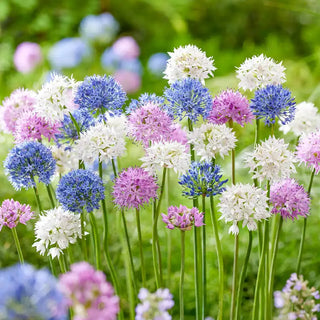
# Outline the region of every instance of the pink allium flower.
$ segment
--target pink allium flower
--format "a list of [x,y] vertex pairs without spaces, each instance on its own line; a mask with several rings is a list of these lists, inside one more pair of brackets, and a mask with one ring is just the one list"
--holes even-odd
[[129,168],[121,172],[116,180],[114,185],[112,194],[114,198],[114,203],[121,207],[132,208],[140,209],[138,208],[143,205],[149,203],[150,199],[155,199],[157,196],[157,192],[158,186],[156,182],[156,179],[145,170],[139,167],[135,168]]
[[23,42],[17,46],[16,50],[14,54],[14,64],[17,70],[22,73],[28,73],[32,71],[42,60],[42,54],[40,46],[36,43],[28,42]]
[[106,280],[105,274],[100,271],[96,271],[91,265],[86,262],[80,262],[71,265],[71,271],[61,275],[59,279],[59,285],[62,292],[69,301],[69,305],[73,308],[75,320],[115,320],[119,311],[119,298],[114,295],[113,287]]
[[320,130],[316,131],[302,137],[299,141],[297,148],[296,157],[297,155],[298,160],[305,163],[308,166],[315,170],[316,175],[320,170]]
[[299,185],[294,179],[284,179],[279,182],[272,185],[270,191],[270,201],[273,207],[271,213],[276,214],[280,213],[283,218],[289,218],[293,220],[299,216],[305,217],[309,214],[310,206],[310,199],[308,195],[303,186]]
[[175,123],[171,125],[171,130],[169,139],[165,139],[171,141],[175,141],[180,142],[180,143],[185,145],[186,147],[186,152],[189,152],[189,147],[187,133],[181,126],[179,123]]
[[34,213],[33,211],[32,213],[30,206],[25,204],[21,204],[17,201],[7,199],[5,200],[4,200],[0,208],[0,231],[4,225],[11,229],[17,226],[18,223],[26,224],[27,221],[31,219]]
[[117,55],[123,59],[133,59],[138,57],[140,53],[140,49],[135,39],[129,36],[124,36],[126,37],[122,37],[115,41],[112,47],[114,51]]
[[224,91],[219,95],[215,97],[213,102],[212,109],[208,118],[209,121],[215,124],[224,124],[231,120],[238,123],[242,126],[246,123],[251,122],[254,117],[249,107],[249,103],[248,99],[239,92],[228,89]]
[[139,90],[141,85],[141,78],[139,74],[135,72],[120,69],[116,71],[113,75],[114,79],[119,83],[126,92],[127,93],[133,93]]
[[191,209],[187,208],[186,206],[180,205],[180,207],[170,206],[168,209],[168,214],[161,213],[163,222],[167,224],[167,228],[171,229],[178,228],[184,231],[191,230],[193,225],[197,227],[204,225],[203,220],[204,216],[202,212],[201,214],[198,209],[194,207]]

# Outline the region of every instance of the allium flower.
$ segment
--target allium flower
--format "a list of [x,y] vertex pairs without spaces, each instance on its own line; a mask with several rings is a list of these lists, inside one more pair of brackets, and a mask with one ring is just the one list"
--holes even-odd
[[183,195],[185,196],[195,198],[199,196],[207,196],[205,197],[214,196],[220,194],[226,189],[222,186],[229,180],[221,180],[222,176],[220,173],[220,166],[216,165],[212,165],[212,163],[208,162],[203,163],[193,161],[191,166],[187,173],[180,177],[179,184],[184,188]]
[[269,85],[264,88],[257,90],[254,97],[251,101],[250,107],[258,119],[264,118],[265,125],[274,124],[277,116],[282,124],[286,124],[294,119],[295,111],[295,105],[294,98],[291,97],[291,92],[280,85]]
[[13,320],[21,319],[26,320],[33,320],[37,319],[50,320],[67,320],[67,305],[63,296],[58,287],[56,278],[52,275],[46,269],[36,270],[33,266],[26,264],[21,265],[17,264],[8,268],[0,270],[0,319]]
[[208,58],[205,52],[202,51],[197,47],[193,45],[188,45],[184,47],[175,48],[173,52],[169,52],[170,59],[167,61],[167,65],[164,74],[165,74],[164,79],[168,79],[169,83],[172,83],[178,80],[181,80],[189,77],[193,79],[196,79],[204,83],[204,80],[210,76],[213,76],[213,73],[216,69],[213,64],[214,60],[210,57]]
[[74,169],[78,169],[79,162],[77,157],[75,157],[73,153],[72,154],[71,149],[66,149],[54,145],[50,147],[53,156],[56,161],[56,173],[59,174],[64,174]]
[[120,207],[133,208],[139,209],[141,205],[142,206],[149,203],[152,199],[157,198],[157,192],[158,186],[156,182],[156,179],[143,169],[138,167],[139,168],[129,168],[121,172],[116,180],[114,185],[112,194],[114,198],[114,203]]
[[175,141],[169,142],[163,141],[165,142],[158,142],[153,144],[148,148],[146,150],[146,155],[140,159],[143,162],[142,167],[151,173],[155,173],[162,168],[173,168],[174,171],[180,174],[184,173],[188,170],[190,163],[190,155],[186,151],[185,145]]
[[127,111],[129,114],[131,113],[138,108],[150,103],[152,103],[159,106],[160,108],[164,103],[164,98],[162,97],[157,96],[154,94],[143,93],[138,99],[139,100],[133,99],[132,99],[127,110]]
[[125,92],[129,94],[129,93],[133,93],[139,90],[141,86],[141,76],[136,72],[131,71],[127,70],[121,70],[121,69],[116,71],[113,75],[114,79],[120,84]]
[[195,152],[201,157],[201,161],[204,160],[210,161],[212,158],[216,158],[218,154],[223,158],[234,148],[237,140],[234,133],[232,129],[227,127],[225,124],[221,125],[217,125],[210,123],[203,123],[200,127],[196,128],[188,134],[189,138],[189,143],[193,144]]
[[16,190],[20,190],[22,187],[26,189],[36,186],[35,178],[38,177],[38,181],[48,185],[50,182],[52,177],[55,172],[55,167],[56,163],[49,148],[46,147],[38,142],[33,141],[31,142],[26,142],[16,145],[9,153],[5,161],[4,162],[5,172],[10,182]]
[[37,43],[27,42],[23,42],[18,45],[15,51],[14,56],[14,64],[17,70],[22,73],[28,73],[32,71],[42,60],[43,59],[42,55],[41,48]]
[[25,204],[21,204],[17,201],[7,199],[2,202],[2,204],[0,208],[0,232],[3,226],[5,226],[9,227],[11,229],[17,226],[18,223],[26,224],[26,222],[33,218],[34,212],[31,211],[31,207],[30,206]]
[[219,206],[221,214],[220,220],[224,220],[226,222],[232,222],[233,224],[229,229],[229,233],[238,234],[239,230],[237,223],[241,221],[243,222],[243,226],[247,226],[248,230],[252,231],[257,229],[257,225],[256,221],[260,221],[269,218],[271,214],[268,209],[267,196],[266,191],[248,184],[239,183],[231,186],[227,186],[225,191],[221,194]]
[[102,271],[96,271],[91,265],[86,262],[79,262],[71,265],[71,271],[61,275],[59,281],[59,286],[64,294],[67,298],[70,306],[74,310],[75,319],[80,320],[89,320],[93,319],[100,320],[116,320],[119,309],[119,299],[116,295],[115,297],[113,288],[110,283],[106,281],[106,277]]
[[171,309],[174,305],[174,301],[172,295],[168,289],[158,289],[155,293],[150,293],[146,288],[141,288],[139,292],[138,297],[141,301],[141,303],[137,305],[136,309],[136,313],[135,320],[171,320],[172,318],[167,311],[167,310]]
[[288,144],[285,143],[283,139],[277,139],[273,137],[268,137],[270,138],[258,145],[252,153],[247,155],[246,162],[246,166],[250,168],[250,172],[253,173],[253,178],[261,181],[265,179],[269,180],[272,182],[285,178],[289,178],[291,174],[296,172],[295,165],[296,160],[293,153],[288,150]]
[[122,108],[127,98],[125,93],[121,86],[117,83],[113,77],[104,75],[105,76],[101,76],[93,75],[95,76],[86,77],[82,83],[79,86],[76,94],[75,101],[80,107],[88,110],[93,113],[103,114],[107,111],[113,115],[122,115]]
[[280,214],[284,218],[289,218],[293,220],[299,216],[299,215],[306,218],[308,216],[310,209],[310,199],[308,195],[303,186],[298,184],[294,179],[285,179],[281,181],[272,185],[270,191],[270,201],[273,207],[271,213],[276,214]]
[[199,211],[196,207],[190,209],[185,206],[181,205],[179,207],[173,206],[168,207],[168,214],[166,215],[163,213],[161,214],[163,222],[167,224],[167,229],[172,229],[177,228],[183,231],[191,230],[193,225],[197,227],[204,225],[203,220],[204,214],[199,212]]
[[56,193],[57,199],[62,205],[64,209],[74,212],[80,213],[84,210],[91,212],[95,209],[99,209],[100,206],[99,201],[105,198],[104,192],[104,188],[103,183],[99,176],[92,172],[87,170],[80,169],[74,170],[68,173],[62,177],[57,187]]
[[249,102],[246,97],[241,94],[240,92],[231,90],[226,90],[214,98],[211,111],[207,120],[215,124],[225,124],[231,120],[241,125],[242,126],[246,123],[251,122],[254,117],[249,107]]
[[189,151],[189,147],[187,133],[181,126],[179,123],[173,123],[172,127],[171,128],[171,132],[170,137],[168,137],[167,141],[176,141],[181,143],[186,146],[186,149],[188,153]]
[[270,85],[276,85],[284,83],[286,80],[285,72],[284,74],[285,69],[282,65],[283,62],[277,63],[272,59],[261,54],[260,56],[254,56],[251,58],[245,60],[237,70],[237,77],[240,81],[239,83],[239,87],[245,90],[250,90],[250,91]]
[[140,49],[139,46],[135,40],[135,39],[130,36],[125,36],[120,38],[113,43],[112,48],[116,54],[122,58],[123,59],[133,59],[138,57],[140,53]]
[[164,95],[168,101],[168,102],[165,106],[168,112],[168,114],[176,119],[182,120],[185,117],[189,118],[192,122],[196,122],[201,115],[205,120],[208,116],[212,106],[212,98],[210,94],[208,89],[202,86],[202,84],[197,80],[188,78],[186,79],[177,81],[173,83],[170,87],[165,90]]
[[166,68],[167,62],[169,57],[168,54],[160,52],[154,54],[149,57],[147,67],[148,65],[148,70],[153,74],[157,76],[162,76]]

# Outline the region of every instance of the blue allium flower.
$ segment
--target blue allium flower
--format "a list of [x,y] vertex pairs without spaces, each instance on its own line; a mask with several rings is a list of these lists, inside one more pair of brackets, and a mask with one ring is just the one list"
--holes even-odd
[[157,105],[163,105],[165,100],[164,99],[163,97],[160,97],[153,93],[152,94],[146,93],[142,93],[138,99],[139,100],[133,99],[132,99],[128,107],[127,112],[129,114],[138,108],[146,104],[151,102],[156,104]]
[[104,192],[104,188],[103,183],[99,176],[92,172],[88,170],[78,169],[70,172],[62,177],[57,187],[56,194],[58,200],[62,205],[65,209],[74,212],[81,213],[85,208],[88,212],[92,212],[95,209],[100,209],[99,201],[105,198]]
[[29,141],[17,145],[10,151],[5,161],[4,162],[5,172],[10,182],[16,190],[20,190],[22,187],[26,189],[36,186],[35,178],[38,177],[38,181],[46,184],[47,185],[50,183],[51,179],[55,172],[56,162],[50,149],[38,142],[34,141]]
[[282,124],[286,124],[290,122],[294,119],[295,111],[295,105],[294,98],[291,97],[291,92],[280,85],[268,85],[261,89],[255,91],[255,95],[251,102],[250,108],[252,109],[254,115],[256,115],[258,119],[265,118],[264,123],[268,125],[274,124],[277,116]]
[[170,87],[165,90],[164,95],[169,102],[165,106],[169,114],[175,118],[181,120],[185,117],[188,117],[192,122],[196,122],[200,116],[207,118],[212,107],[212,98],[210,94],[208,89],[202,85],[200,81],[190,78],[185,79],[176,81]]
[[151,73],[157,76],[162,76],[165,69],[166,69],[167,61],[169,59],[169,55],[168,54],[159,52],[152,55],[148,60],[148,68]]
[[83,82],[79,86],[75,98],[75,103],[79,105],[80,109],[87,109],[93,113],[104,114],[106,110],[112,115],[122,115],[122,108],[127,98],[125,91],[122,88],[114,79],[113,77],[104,75],[105,76],[93,75],[85,78]]
[[8,268],[0,270],[0,319],[13,320],[33,320],[37,319],[48,320],[63,320],[67,319],[67,304],[62,294],[58,289],[57,279],[45,269],[37,270],[31,265],[25,264],[12,266]]
[[215,166],[209,162],[192,162],[191,166],[187,173],[180,177],[179,184],[183,186],[184,190],[182,195],[190,197],[204,196],[208,197],[217,195],[222,193],[226,188],[222,187],[228,180],[221,180],[222,176],[220,172],[220,166],[216,165]]

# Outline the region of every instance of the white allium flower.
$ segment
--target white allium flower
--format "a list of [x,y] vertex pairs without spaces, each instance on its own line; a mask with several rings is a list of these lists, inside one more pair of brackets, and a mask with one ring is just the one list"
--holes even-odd
[[69,211],[65,210],[61,207],[57,207],[57,208],[45,211],[45,214],[39,216],[39,220],[35,223],[35,232],[36,240],[33,245],[42,256],[46,253],[52,256],[52,258],[59,257],[63,250],[67,248],[71,242],[71,244],[75,243],[77,239],[82,237],[81,230],[81,221],[80,214],[75,214]]
[[146,149],[146,155],[140,159],[143,162],[142,167],[155,175],[156,171],[162,168],[173,168],[176,173],[182,174],[186,172],[189,168],[191,163],[190,156],[186,151],[186,147],[184,144],[174,141],[169,142],[163,141],[152,144],[149,148]]
[[56,161],[56,173],[59,174],[65,174],[74,169],[78,169],[78,165],[79,165],[78,159],[71,150],[67,149],[63,147],[59,147],[55,145],[51,146],[50,147],[53,156]]
[[174,82],[188,77],[199,80],[203,83],[206,78],[213,75],[213,71],[217,69],[213,65],[214,60],[210,57],[208,58],[205,53],[197,47],[193,45],[187,45],[183,47],[175,48],[173,52],[168,53],[170,57],[167,62],[167,65],[164,74],[165,74],[164,79],[168,79],[169,83],[173,83]]
[[245,62],[240,65],[236,72],[237,73],[236,77],[240,80],[239,87],[245,90],[250,90],[250,91],[267,86],[272,84],[275,85],[284,83],[286,80],[285,72],[285,67],[283,67],[282,62],[277,63],[271,58],[265,56],[262,54],[245,60]]
[[198,128],[194,128],[194,130],[188,134],[189,139],[189,143],[194,145],[194,149],[197,155],[201,156],[201,161],[211,161],[212,158],[215,158],[218,153],[222,158],[229,153],[231,149],[235,148],[235,144],[237,140],[234,133],[231,128],[227,127],[225,124],[219,125],[214,124],[210,123],[204,123]]
[[39,116],[52,123],[61,122],[64,118],[65,114],[69,115],[69,113],[78,108],[74,101],[74,95],[79,83],[75,81],[72,77],[70,78],[57,74],[55,74],[52,79],[44,84],[37,94],[37,101],[34,107],[35,111]]
[[285,125],[280,125],[280,129],[285,135],[291,130],[297,137],[304,134],[308,134],[319,129],[320,129],[320,117],[317,107],[315,107],[313,103],[309,102],[302,102],[296,105],[295,118],[289,123]]
[[73,147],[73,151],[78,159],[80,159],[87,163],[92,165],[98,157],[101,162],[110,160],[120,156],[126,151],[126,145],[125,137],[127,133],[127,121],[125,115],[120,116],[110,117],[107,118],[106,122],[100,122],[90,128],[86,131],[80,134],[80,138],[76,140]]
[[249,184],[243,184],[239,183],[231,186],[227,186],[225,191],[221,194],[219,206],[221,214],[220,220],[224,220],[226,222],[233,222],[233,225],[229,229],[229,233],[238,234],[239,230],[237,223],[243,221],[243,226],[247,226],[248,230],[252,231],[257,229],[257,225],[256,221],[260,221],[269,218],[271,214],[268,209],[268,199],[266,191]]
[[253,173],[253,178],[257,178],[260,182],[265,179],[270,180],[270,182],[274,182],[285,178],[289,178],[291,174],[296,172],[296,169],[294,163],[298,161],[294,158],[294,153],[288,150],[288,144],[285,143],[283,139],[277,139],[274,137],[268,137],[270,138],[258,145],[252,153],[248,154],[245,160],[246,164],[250,168],[250,172]]

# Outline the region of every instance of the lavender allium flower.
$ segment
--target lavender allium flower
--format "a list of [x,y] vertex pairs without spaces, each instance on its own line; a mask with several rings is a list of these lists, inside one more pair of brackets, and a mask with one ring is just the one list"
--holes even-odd
[[95,209],[99,209],[100,206],[99,201],[105,198],[104,192],[104,188],[103,183],[99,176],[92,172],[87,170],[80,169],[74,170],[68,173],[62,177],[57,187],[56,193],[57,199],[62,205],[64,209],[73,212],[81,213],[84,209],[91,213]]
[[75,101],[80,107],[82,109],[87,109],[94,114],[98,113],[102,114],[107,111],[113,115],[122,115],[122,108],[127,98],[125,92],[119,84],[115,80],[113,77],[104,75],[104,76],[95,75],[84,78],[84,80],[79,86],[76,94]]
[[285,143],[283,139],[277,139],[274,137],[270,137],[265,141],[261,142],[255,149],[252,153],[248,154],[246,158],[246,166],[250,168],[250,172],[253,174],[253,178],[261,181],[265,179],[269,180],[272,182],[285,178],[289,178],[291,174],[296,172],[295,165],[296,160],[293,153],[288,148],[288,144]]
[[132,99],[127,110],[127,113],[131,113],[138,108],[150,103],[157,105],[162,108],[162,106],[164,103],[165,99],[154,94],[144,93],[137,99],[139,100],[133,99]]
[[125,92],[129,94],[135,92],[139,90],[141,85],[141,76],[136,72],[135,72],[128,70],[123,70],[121,69],[116,71],[113,75],[114,79],[120,84]]
[[215,124],[225,124],[231,120],[243,126],[246,122],[247,123],[251,122],[254,117],[249,107],[249,103],[248,99],[239,92],[228,89],[224,91],[214,98],[211,111],[207,120]]
[[269,126],[270,125],[275,123],[276,118],[278,118],[282,124],[286,124],[290,122],[294,119],[295,113],[295,105],[294,98],[291,97],[291,92],[287,89],[283,88],[282,85],[269,85],[264,88],[255,91],[255,95],[251,102],[250,107],[252,110],[254,115],[256,115],[257,119],[264,119],[265,124]]
[[185,206],[181,205],[179,207],[173,206],[168,207],[168,214],[166,215],[163,213],[161,214],[163,222],[167,224],[167,229],[172,229],[177,228],[183,231],[191,230],[193,225],[197,227],[204,225],[203,221],[204,215],[201,211],[201,214],[198,209],[194,207],[190,209]]
[[105,274],[101,271],[96,271],[91,265],[86,262],[79,262],[71,265],[71,271],[61,275],[59,279],[59,286],[64,295],[67,297],[69,306],[73,308],[75,319],[84,320],[94,319],[99,320],[116,320],[119,309],[119,298],[114,294],[114,290],[111,284],[107,282]]
[[193,122],[197,122],[200,116],[204,119],[208,118],[212,105],[212,98],[210,94],[208,89],[201,84],[200,81],[194,79],[186,78],[187,79],[175,81],[170,87],[165,90],[164,95],[168,102],[165,107],[169,115],[177,119],[181,120],[186,117],[190,119]]
[[32,71],[42,60],[43,59],[42,55],[41,48],[38,43],[27,42],[23,42],[18,45],[15,51],[14,56],[14,64],[17,70],[22,73],[28,73]]
[[127,60],[136,58],[138,57],[140,53],[140,49],[137,43],[133,37],[129,36],[125,36],[118,39],[113,43],[112,48],[117,55],[119,56],[123,59],[127,59]]
[[34,212],[31,211],[31,207],[30,206],[25,204],[21,204],[17,201],[7,199],[2,202],[2,204],[0,208],[0,232],[3,226],[5,226],[9,227],[11,229],[17,226],[18,223],[26,224],[26,222],[33,218]]
[[173,297],[169,290],[170,289],[158,289],[155,293],[150,293],[146,288],[141,288],[139,292],[138,297],[141,301],[141,303],[137,305],[136,309],[136,313],[135,320],[171,320],[172,318],[167,311],[174,306],[174,302]]
[[298,184],[294,179],[285,179],[281,181],[272,185],[270,191],[270,203],[273,205],[271,213],[276,214],[280,214],[284,218],[289,218],[293,220],[299,216],[306,217],[308,216],[310,209],[310,199],[308,195],[303,186]]
[[147,67],[148,65],[148,70],[153,74],[157,76],[161,76],[165,70],[166,69],[167,61],[169,58],[168,54],[160,52],[154,54],[149,57]]
[[277,63],[272,59],[261,54],[260,56],[254,56],[245,60],[237,70],[237,77],[240,81],[239,84],[239,88],[250,91],[270,85],[276,85],[284,83],[286,80],[285,72],[284,74],[285,69],[282,65],[283,62]]
[[123,170],[115,181],[112,194],[114,198],[114,203],[118,206],[122,208],[134,208],[138,209],[145,204],[147,204],[153,199],[157,198],[157,194],[158,186],[155,178],[142,168],[136,167],[138,168],[128,168],[127,170]]
[[243,221],[243,226],[247,226],[248,230],[252,231],[257,229],[257,221],[265,220],[271,216],[271,214],[268,209],[268,199],[266,191],[249,184],[239,183],[231,186],[227,186],[225,191],[221,194],[219,206],[221,214],[220,220],[224,220],[226,222],[232,222],[233,224],[229,229],[229,233],[238,234],[239,230],[237,223]]
[[0,319],[13,320],[21,319],[26,320],[33,320],[37,319],[50,320],[67,320],[67,305],[65,299],[59,289],[56,278],[45,269],[37,270],[32,266],[27,264],[19,265],[18,264],[8,268],[0,270]]
[[40,143],[35,141],[30,142],[26,142],[16,145],[9,153],[5,161],[4,160],[5,173],[13,186],[16,190],[20,190],[22,188],[28,189],[36,186],[36,182],[35,178],[47,185],[50,183],[51,179],[55,172],[56,163],[52,155],[51,150]]

